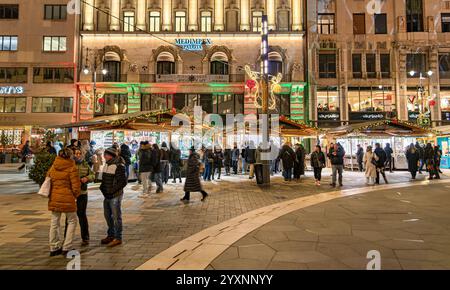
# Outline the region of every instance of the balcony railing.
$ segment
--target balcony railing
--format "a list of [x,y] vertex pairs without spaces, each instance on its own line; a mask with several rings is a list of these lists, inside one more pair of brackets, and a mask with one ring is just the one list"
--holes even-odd
[[[97,82],[127,82],[127,74],[113,75],[107,75],[97,74]],[[93,78],[92,76],[92,80],[93,82]]]

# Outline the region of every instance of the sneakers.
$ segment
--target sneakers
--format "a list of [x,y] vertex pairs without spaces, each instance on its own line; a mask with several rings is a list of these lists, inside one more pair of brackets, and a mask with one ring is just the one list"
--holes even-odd
[[117,239],[113,239],[108,245],[107,243],[107,247],[114,247],[122,244],[122,241]]
[[102,238],[101,243],[102,245],[106,245],[112,242],[114,239],[113,237],[107,237],[103,239]]

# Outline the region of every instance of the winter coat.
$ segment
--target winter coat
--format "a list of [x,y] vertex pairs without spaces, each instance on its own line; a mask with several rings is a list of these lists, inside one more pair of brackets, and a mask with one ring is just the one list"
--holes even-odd
[[408,171],[414,173],[418,171],[418,163],[420,159],[419,153],[416,148],[412,149],[408,149],[405,155],[407,155],[406,156],[408,163]]
[[303,147],[299,147],[295,152],[296,158],[295,157],[294,172],[294,176],[306,175],[305,174],[305,151]]
[[248,146],[245,150],[245,161],[250,164],[254,164],[256,161],[256,149],[252,149]]
[[152,172],[156,173],[160,173],[161,171],[161,150],[158,150],[152,149],[151,153],[152,167],[153,171]]
[[432,147],[426,147],[424,151],[424,157],[423,157],[429,169],[433,166],[435,165],[435,155],[434,148]]
[[130,165],[131,163],[131,153],[129,148],[126,144],[122,144],[120,148],[120,155],[124,160],[126,165]]
[[329,151],[328,158],[329,158],[332,165],[343,165],[344,163],[345,150],[340,146],[338,146],[337,153],[336,155],[332,154],[334,153],[334,148],[331,148]]
[[168,148],[166,147],[162,147],[160,150],[160,160],[169,161],[170,159],[170,152]]
[[186,179],[184,187],[184,191],[187,192],[194,192],[201,191],[202,187],[200,179],[200,166],[199,155],[196,153],[194,153],[189,156],[187,163],[187,168]]
[[217,167],[222,167],[223,165],[224,155],[222,151],[222,150],[218,151],[215,151],[214,154],[214,165]]
[[377,167],[372,163],[372,159],[374,159],[378,162],[379,158],[375,153],[371,152],[366,152],[364,155],[363,161],[365,169],[365,175],[368,179],[370,177],[375,178],[377,174]]
[[101,168],[103,164],[103,157],[100,151],[96,151],[92,158],[93,167],[93,171],[96,173],[100,172]]
[[100,190],[103,194],[106,199],[111,199],[119,196],[123,194],[123,188],[127,185],[127,181],[125,169],[125,165],[123,160],[120,156],[113,159],[106,163],[103,169],[102,177],[102,181],[100,186]]
[[224,165],[227,166],[231,166],[232,158],[232,150],[230,149],[225,149],[224,156]]
[[173,167],[179,167],[181,164],[181,151],[180,149],[176,149],[172,148],[170,151],[170,162]]
[[232,161],[238,161],[240,156],[240,150],[238,148],[234,148],[233,150],[232,148]]
[[362,163],[363,161],[364,156],[364,152],[363,148],[359,148],[356,154],[357,161],[358,163]]
[[387,160],[393,159],[392,158],[393,151],[392,148],[390,146],[386,146],[384,149],[384,150],[386,154]]
[[387,156],[385,151],[381,148],[377,148],[374,150],[374,154],[376,154],[378,158],[376,167],[379,168],[384,168],[387,160]]
[[325,155],[322,151],[318,152],[314,151],[311,155],[311,166],[314,168],[322,168],[325,166],[326,162]]
[[210,163],[214,163],[214,159],[215,157],[213,151],[210,149],[206,149],[203,155],[203,163],[205,164]]
[[296,156],[295,152],[293,150],[290,146],[286,145],[283,145],[280,151],[279,156],[283,163],[283,168],[284,170],[291,169],[294,167],[294,163]]
[[138,152],[139,166],[138,171],[139,169],[139,173],[149,172],[153,171],[153,166],[152,161],[153,163],[152,156],[152,152],[151,145],[147,144],[146,145],[142,145]]
[[46,175],[51,178],[51,189],[48,204],[48,210],[56,212],[77,212],[76,198],[80,195],[81,185],[80,180],[75,162],[71,159],[65,159],[57,156],[52,166]]
[[91,182],[93,182],[95,178],[95,174],[94,173],[91,169],[88,163],[84,160],[80,163],[76,163],[78,173],[80,180],[85,177],[89,180],[88,181],[87,183],[81,183],[81,194],[87,194],[88,183]]
[[418,151],[419,157],[420,159],[424,159],[424,148],[422,146],[421,147],[419,143],[416,143],[415,146],[417,153]]

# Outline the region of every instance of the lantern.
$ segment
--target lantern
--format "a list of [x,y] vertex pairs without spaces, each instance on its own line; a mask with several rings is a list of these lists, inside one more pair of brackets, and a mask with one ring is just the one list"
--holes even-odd
[[282,89],[280,85],[279,84],[275,84],[274,86],[273,84],[272,90],[274,94],[278,94],[280,93]]
[[246,81],[246,85],[251,91],[256,85],[256,84],[255,80],[251,79],[250,79]]

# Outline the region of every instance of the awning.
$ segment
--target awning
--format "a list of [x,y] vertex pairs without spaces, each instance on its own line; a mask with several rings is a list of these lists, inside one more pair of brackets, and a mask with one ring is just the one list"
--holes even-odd
[[440,132],[440,135],[450,135],[450,125],[445,125],[447,126],[441,126],[434,128]]
[[326,135],[330,135],[333,137],[358,137],[362,136],[373,137],[425,137],[439,134],[439,131],[429,128],[425,128],[409,122],[396,120],[384,120],[382,121],[377,121],[360,123],[347,125],[334,128],[328,130]]
[[280,117],[279,124],[280,130],[280,134],[284,137],[315,137],[319,134],[319,130],[316,129],[289,119],[284,117]]

